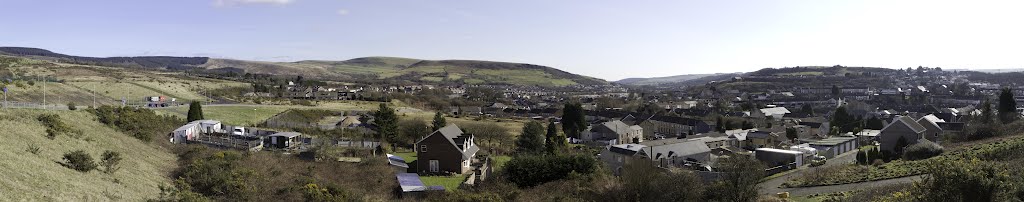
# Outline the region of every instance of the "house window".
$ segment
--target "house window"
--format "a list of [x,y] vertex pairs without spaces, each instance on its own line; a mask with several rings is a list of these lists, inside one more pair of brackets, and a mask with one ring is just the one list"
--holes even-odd
[[421,145],[420,148],[420,152],[427,152],[427,145]]
[[439,172],[439,164],[438,160],[429,160],[429,171],[434,173]]

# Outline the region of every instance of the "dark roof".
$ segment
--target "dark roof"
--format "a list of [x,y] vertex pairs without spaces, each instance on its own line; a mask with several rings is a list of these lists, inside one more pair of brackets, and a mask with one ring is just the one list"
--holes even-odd
[[772,136],[773,135],[769,132],[765,131],[753,131],[748,133],[747,134],[747,138],[753,138],[766,139]]
[[[475,143],[471,145],[467,148],[463,143],[466,139],[470,139],[474,136],[470,134],[466,134],[454,124],[451,124],[435,131],[426,137],[429,137],[435,134],[439,133],[444,136],[447,141],[457,149],[463,152],[463,159],[469,159],[474,154],[479,151],[479,147]],[[419,144],[422,139],[416,143]]]

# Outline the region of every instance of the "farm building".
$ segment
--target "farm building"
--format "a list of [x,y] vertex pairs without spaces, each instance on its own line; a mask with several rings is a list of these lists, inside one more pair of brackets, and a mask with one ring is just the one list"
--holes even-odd
[[809,143],[808,145],[814,149],[818,150],[818,154],[827,158],[832,158],[841,154],[851,151],[856,151],[858,148],[857,142],[858,142],[856,137],[833,137]]

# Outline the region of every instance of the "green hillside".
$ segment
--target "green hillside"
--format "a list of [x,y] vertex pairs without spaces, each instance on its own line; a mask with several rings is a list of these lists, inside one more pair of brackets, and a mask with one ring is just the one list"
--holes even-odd
[[591,85],[598,84],[607,84],[604,80],[573,74],[550,67],[528,64],[485,61],[463,60],[424,60],[390,57],[365,57],[342,61],[320,61],[316,60],[293,62],[281,62],[277,63],[216,59],[210,59],[208,63],[203,66],[209,69],[224,68],[230,67],[243,69],[250,73],[263,73],[285,75],[301,75],[314,77],[372,81],[381,80],[400,82],[446,83],[461,84],[499,84],[549,86],[563,86],[581,84]]
[[[0,181],[0,187],[4,200],[19,201],[143,201],[154,198],[160,194],[159,185],[170,185],[170,181],[167,177],[176,166],[177,157],[170,152],[151,143],[146,143],[97,122],[92,114],[82,111],[50,111],[23,109],[0,110],[0,131],[4,131],[4,140],[0,142],[0,174],[4,179]],[[97,160],[104,151],[109,150],[121,153],[123,159],[119,170],[111,174],[98,171],[83,173],[64,167],[60,164],[63,154],[75,150],[84,150]],[[58,135],[52,140],[46,137],[46,127],[36,120],[39,115],[45,113],[58,114],[63,122],[82,132],[82,136]],[[29,147],[38,147],[38,152],[34,153],[29,151]]]

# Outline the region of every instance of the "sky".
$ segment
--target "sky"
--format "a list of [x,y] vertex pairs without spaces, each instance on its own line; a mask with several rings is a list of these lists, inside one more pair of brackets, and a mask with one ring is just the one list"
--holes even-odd
[[341,60],[370,56],[388,56],[424,59],[473,59],[538,64],[612,81],[632,77],[657,77],[687,74],[746,72],[768,67],[827,66],[837,65],[900,68],[921,66],[960,69],[1024,68],[1024,1],[890,1],[748,0],[681,1],[531,0],[501,1],[473,0],[147,0],[96,0],[66,1],[44,0],[0,0],[0,46],[38,47],[65,54],[97,57],[154,55],[197,56],[268,61]]

